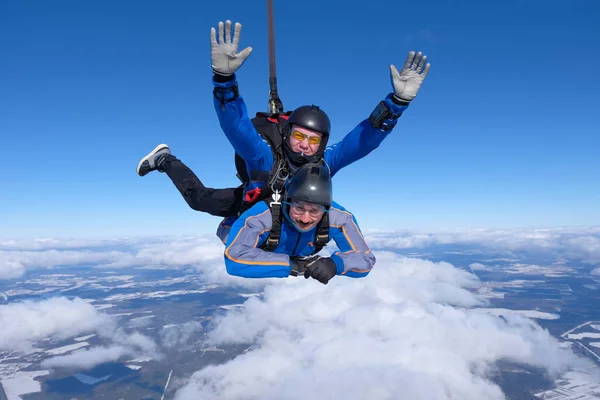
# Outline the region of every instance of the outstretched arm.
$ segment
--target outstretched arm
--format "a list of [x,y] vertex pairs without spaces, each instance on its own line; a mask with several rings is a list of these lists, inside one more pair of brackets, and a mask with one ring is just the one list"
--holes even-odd
[[[215,88],[214,105],[219,121],[221,128],[237,153],[249,164],[251,170],[269,170],[273,162],[272,152],[269,146],[257,132],[248,115],[246,106],[242,98],[237,93],[237,82],[234,75],[228,78],[221,77],[215,74],[213,81]],[[231,79],[231,80],[223,82],[224,79]]]
[[413,51],[409,52],[402,70],[399,73],[394,65],[390,65],[390,77],[394,92],[389,94],[385,99],[377,105],[369,117],[362,122],[339,142],[326,149],[325,158],[331,169],[332,176],[338,171],[346,166],[363,158],[379,146],[395,126],[399,118],[406,109],[411,101],[415,98],[430,68],[430,64],[426,64],[427,57],[420,52],[416,54]]
[[[378,147],[389,134],[395,125],[395,121],[389,130],[385,130],[374,126],[369,117],[360,123],[340,141],[326,148],[324,157],[331,170],[332,177],[341,169],[365,157]],[[387,108],[399,118],[408,105],[400,105],[393,101],[393,94],[389,94],[383,102]],[[385,121],[389,123],[392,119],[390,118]]]
[[246,106],[243,100],[239,95],[237,82],[235,78],[235,71],[240,68],[253,49],[249,47],[237,53],[242,25],[236,22],[232,40],[231,33],[231,21],[227,20],[224,27],[223,22],[219,22],[219,29],[218,42],[215,28],[211,28],[211,51],[214,91],[214,104],[221,127],[234,149],[249,165],[250,169],[262,169],[266,166],[269,171],[272,163],[272,154],[268,145],[257,132],[248,116]]
[[226,269],[229,274],[249,278],[289,277],[291,270],[289,255],[265,251],[257,247],[266,239],[271,228],[272,216],[264,201],[254,206],[234,223],[228,237],[224,254]]

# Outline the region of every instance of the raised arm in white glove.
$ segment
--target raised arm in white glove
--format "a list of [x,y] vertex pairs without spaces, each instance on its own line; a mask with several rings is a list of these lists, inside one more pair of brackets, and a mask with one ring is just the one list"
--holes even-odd
[[219,35],[217,43],[216,31],[214,27],[211,28],[211,48],[212,68],[215,74],[226,76],[231,76],[244,62],[251,53],[253,48],[248,47],[238,53],[238,49],[242,24],[235,22],[233,41],[231,37],[231,21],[227,20],[224,27],[223,21],[218,23]]
[[420,52],[415,55],[415,51],[410,51],[403,67],[400,73],[393,64],[390,66],[391,78],[394,89],[394,95],[396,99],[402,102],[410,102],[415,98],[430,68],[430,63],[425,64],[427,57]]

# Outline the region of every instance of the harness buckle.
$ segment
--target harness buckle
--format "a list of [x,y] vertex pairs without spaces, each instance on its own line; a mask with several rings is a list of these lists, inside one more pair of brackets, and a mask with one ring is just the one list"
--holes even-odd
[[273,194],[272,197],[273,201],[269,202],[270,206],[277,205],[281,205],[281,202],[278,201],[281,199],[281,194],[280,196],[279,190],[276,189]]

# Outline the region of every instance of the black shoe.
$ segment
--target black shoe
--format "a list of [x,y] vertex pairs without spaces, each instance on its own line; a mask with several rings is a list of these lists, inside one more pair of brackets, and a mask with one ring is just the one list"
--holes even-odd
[[170,155],[171,153],[169,147],[165,144],[160,144],[152,151],[139,161],[136,172],[139,176],[143,176],[147,174],[152,171],[157,170],[164,159],[164,155]]

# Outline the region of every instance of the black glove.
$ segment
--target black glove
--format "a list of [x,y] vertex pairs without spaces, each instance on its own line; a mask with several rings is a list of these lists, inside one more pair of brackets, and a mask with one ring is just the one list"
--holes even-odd
[[331,258],[327,257],[319,257],[315,260],[311,261],[305,265],[306,270],[304,276],[307,280],[310,276],[315,279],[324,284],[327,284],[330,279],[337,275],[337,267],[335,263]]
[[310,256],[306,257],[298,257],[291,260],[291,267],[290,276],[300,276],[304,274],[307,268],[307,264],[316,260],[320,258],[319,256]]

